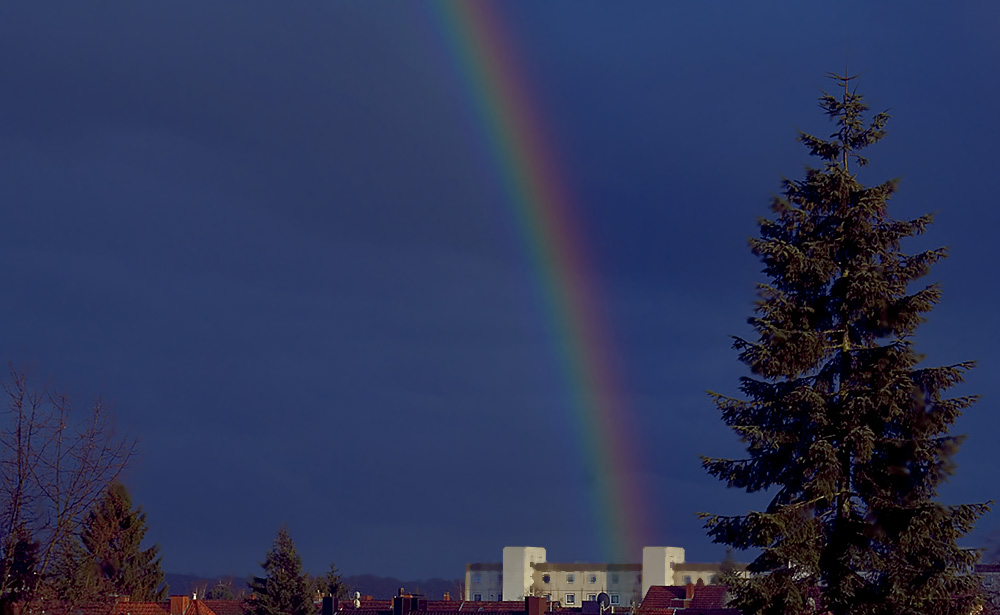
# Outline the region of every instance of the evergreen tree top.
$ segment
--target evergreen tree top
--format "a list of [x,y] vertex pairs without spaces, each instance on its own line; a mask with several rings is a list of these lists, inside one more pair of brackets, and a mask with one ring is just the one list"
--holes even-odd
[[250,584],[251,596],[246,602],[248,615],[312,615],[313,605],[305,577],[302,571],[302,564],[288,529],[282,525],[261,566],[265,576],[251,578]]
[[109,487],[103,499],[97,503],[87,516],[79,540],[79,547],[66,555],[73,561],[65,563],[67,568],[75,570],[74,591],[83,591],[90,598],[112,594],[127,596],[136,601],[156,601],[164,599],[168,592],[160,562],[158,544],[142,550],[142,544],[147,531],[146,515],[140,507],[133,509],[131,496],[125,486],[115,480]]
[[826,75],[838,84],[844,92],[839,96],[824,92],[820,98],[820,106],[824,111],[836,124],[838,129],[825,140],[805,133],[800,133],[800,139],[810,150],[810,154],[821,158],[826,162],[828,167],[839,167],[844,170],[848,169],[850,159],[854,159],[859,166],[867,166],[868,159],[860,155],[859,151],[881,140],[887,133],[885,127],[891,116],[886,112],[880,112],[866,125],[863,116],[870,108],[856,90],[850,90],[850,84],[859,76],[846,74],[842,75],[830,72]]

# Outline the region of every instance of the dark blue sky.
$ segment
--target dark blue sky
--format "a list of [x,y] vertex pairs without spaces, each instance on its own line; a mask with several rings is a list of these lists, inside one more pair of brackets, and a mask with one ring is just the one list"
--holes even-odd
[[[486,165],[461,80],[446,56],[442,31],[427,6],[416,3],[205,1],[79,3],[68,1],[0,3],[0,262],[4,268],[0,358],[31,367],[39,382],[53,382],[82,404],[97,394],[110,401],[120,430],[140,438],[143,457],[126,479],[171,572],[246,574],[255,570],[281,522],[288,523],[307,566],[413,577],[459,576],[466,561],[498,560],[504,544],[547,546],[551,560],[599,558],[584,456],[569,427],[568,394],[536,290],[537,277],[515,233],[498,175]],[[783,176],[798,177],[809,160],[794,131],[830,131],[815,102],[827,73],[850,64],[875,110],[891,108],[890,137],[872,151],[868,182],[901,176],[894,215],[941,212],[923,245],[949,245],[953,256],[932,272],[946,296],[916,340],[931,364],[979,360],[963,391],[984,396],[956,429],[971,434],[943,496],[952,502],[994,499],[998,400],[996,204],[1000,8],[984,0],[930,10],[907,3],[768,3],[503,3],[499,12],[566,174],[634,405],[656,543],[686,547],[689,560],[718,559],[723,550],[704,539],[695,511],[738,512],[756,502],[704,475],[697,455],[739,452],[704,391],[734,392],[741,370],[728,337],[745,331],[760,267],[745,246]],[[998,524],[991,516],[970,543],[981,542]]]

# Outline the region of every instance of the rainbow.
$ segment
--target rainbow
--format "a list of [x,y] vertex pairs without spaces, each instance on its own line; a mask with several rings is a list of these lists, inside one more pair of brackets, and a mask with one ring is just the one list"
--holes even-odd
[[638,485],[639,454],[631,412],[621,386],[616,361],[619,356],[613,344],[607,318],[602,314],[597,284],[574,209],[574,199],[560,167],[552,138],[547,138],[544,122],[535,104],[498,10],[499,3],[470,0],[439,0],[433,4],[434,17],[479,123],[488,157],[505,189],[507,203],[514,210],[518,228],[537,270],[537,280],[555,336],[575,415],[574,420],[583,459],[596,483],[591,502],[607,562],[635,562],[649,536],[643,485]]

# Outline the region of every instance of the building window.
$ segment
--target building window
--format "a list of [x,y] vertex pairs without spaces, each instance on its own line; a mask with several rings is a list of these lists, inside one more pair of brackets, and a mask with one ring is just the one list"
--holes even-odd
[[597,598],[596,594],[588,594],[588,601],[596,601]]
[[718,582],[718,575],[713,574],[710,578],[710,584],[717,584]]
[[685,585],[689,584],[693,581],[690,575],[684,575],[682,584]]
[[550,575],[547,574],[543,574],[542,577],[542,582],[546,584],[550,583]]
[[567,583],[574,583],[575,581],[575,576],[573,573],[569,573],[566,575],[566,579]]
[[544,595],[546,602],[551,602],[551,594],[548,594],[548,593]]
[[597,575],[590,575],[588,580],[590,584],[596,584],[597,580]]
[[482,594],[480,593],[475,593],[473,596],[473,600],[476,601],[482,601]]
[[615,584],[619,583],[619,576],[616,572],[611,575],[611,583]]
[[569,604],[575,604],[575,594],[566,594],[566,603]]
[[482,578],[480,573],[474,573],[472,577],[472,583],[477,584],[481,583]]
[[613,606],[614,605],[620,604],[620,598],[619,594],[610,594],[610,602]]

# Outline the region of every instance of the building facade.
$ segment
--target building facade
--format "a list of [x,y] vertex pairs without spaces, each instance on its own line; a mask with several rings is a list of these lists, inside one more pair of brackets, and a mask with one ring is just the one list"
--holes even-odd
[[714,584],[720,573],[720,563],[685,563],[684,549],[677,547],[644,547],[641,563],[628,564],[608,563],[551,563],[546,560],[546,549],[539,547],[504,547],[502,563],[471,563],[466,565],[464,600],[474,601],[523,600],[525,596],[541,596],[565,606],[579,606],[583,601],[594,601],[599,593],[607,593],[612,605],[626,606],[640,603],[650,587],[659,585]]

